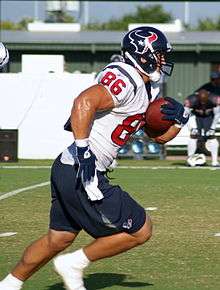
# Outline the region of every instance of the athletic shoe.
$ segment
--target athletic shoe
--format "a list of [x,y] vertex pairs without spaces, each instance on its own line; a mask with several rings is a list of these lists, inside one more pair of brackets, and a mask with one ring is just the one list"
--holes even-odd
[[53,260],[54,266],[55,271],[61,276],[64,282],[65,286],[67,290],[87,290],[84,286],[83,279],[83,270],[78,267],[75,265],[73,266],[72,256],[69,254],[64,254],[66,255],[61,255],[57,257]]

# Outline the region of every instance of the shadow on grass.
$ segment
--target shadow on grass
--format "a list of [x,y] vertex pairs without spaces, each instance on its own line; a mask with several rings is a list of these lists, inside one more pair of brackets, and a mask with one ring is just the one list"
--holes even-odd
[[[176,166],[180,166],[191,167],[185,162],[187,161],[183,162],[178,162],[177,160],[176,162],[172,162],[172,164],[170,165]],[[206,163],[207,164],[201,165],[199,165],[194,168],[196,168],[205,167],[210,166],[210,165]]]
[[[104,289],[104,288],[113,286],[117,285],[122,287],[139,288],[149,286],[153,286],[153,284],[145,282],[137,282],[139,281],[131,282],[125,282],[124,280],[126,279],[126,275],[122,274],[110,273],[94,273],[96,274],[91,274],[89,275],[84,279],[85,283],[85,287],[88,287],[89,290]],[[59,284],[55,284],[48,287],[47,290],[63,290],[64,288],[62,283],[57,283]]]
[[187,164],[186,161],[181,161],[183,162],[179,161],[175,161],[171,163],[171,165],[176,166],[186,166],[187,168]]

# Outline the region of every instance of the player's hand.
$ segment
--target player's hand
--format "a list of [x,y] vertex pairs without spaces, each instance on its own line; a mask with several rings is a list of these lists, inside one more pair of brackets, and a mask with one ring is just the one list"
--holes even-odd
[[213,137],[215,134],[215,130],[213,129],[209,129],[206,133],[206,137]]
[[188,121],[189,117],[189,113],[188,110],[185,110],[183,105],[174,99],[169,97],[165,97],[164,99],[168,101],[168,104],[165,104],[161,106],[161,112],[165,114],[166,115],[162,118],[165,120],[169,120],[174,121],[178,124],[181,125],[185,125]]
[[96,157],[90,149],[89,146],[83,147],[76,146],[77,156],[78,161],[79,163],[79,167],[77,175],[77,177],[81,177],[82,181],[84,182],[91,181],[92,177],[93,179],[95,175],[95,166]]
[[205,115],[207,115],[207,116],[214,110],[212,109],[206,109],[205,111]]
[[204,115],[204,111],[199,109],[195,109],[195,112],[200,115],[202,115],[200,116]]

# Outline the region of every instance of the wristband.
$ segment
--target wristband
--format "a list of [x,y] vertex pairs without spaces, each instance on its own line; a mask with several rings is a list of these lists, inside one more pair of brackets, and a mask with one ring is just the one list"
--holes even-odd
[[87,138],[83,139],[76,139],[75,142],[76,146],[79,147],[87,147],[89,144],[89,139]]
[[182,124],[175,123],[174,126],[180,129],[185,125],[180,125]]

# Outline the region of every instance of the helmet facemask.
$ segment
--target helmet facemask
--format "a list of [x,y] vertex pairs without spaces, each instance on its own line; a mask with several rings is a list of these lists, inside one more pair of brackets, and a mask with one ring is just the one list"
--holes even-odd
[[157,60],[159,67],[160,71],[165,74],[165,75],[170,76],[172,75],[173,67],[174,69],[174,64],[166,59],[168,59],[168,54],[170,51],[165,52],[163,51],[157,51],[153,53],[157,59]]

